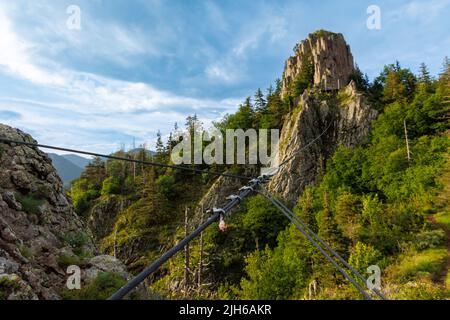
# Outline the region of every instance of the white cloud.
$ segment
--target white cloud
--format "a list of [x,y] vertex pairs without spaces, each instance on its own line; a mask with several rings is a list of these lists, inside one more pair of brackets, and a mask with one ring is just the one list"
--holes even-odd
[[256,23],[252,26],[247,27],[251,30],[246,30],[246,31],[238,41],[238,42],[232,50],[235,55],[242,57],[246,55],[250,52],[259,48],[261,44],[265,42],[271,44],[281,41],[287,36],[286,21],[281,17],[272,16],[271,18],[264,16],[258,18],[263,22]]
[[388,11],[388,18],[396,20],[405,17],[418,21],[425,23],[433,22],[436,17],[444,12],[444,9],[450,5],[450,0],[427,0],[423,1],[417,0],[416,1],[412,1],[402,6],[397,9],[392,11]]
[[[209,99],[197,99],[173,94],[169,92],[157,89],[147,84],[117,80],[90,73],[65,69],[60,66],[51,69],[38,66],[33,63],[33,50],[36,46],[19,37],[13,30],[10,20],[0,7],[0,47],[0,63],[10,75],[24,79],[39,85],[52,85],[53,93],[61,95],[67,99],[67,107],[79,112],[130,112],[138,110],[155,110],[171,106],[190,106],[194,108],[205,108],[214,107],[218,104],[230,107],[229,102]],[[121,43],[127,44],[130,50],[135,52],[141,50],[122,30],[116,29],[112,31],[117,33]],[[222,77],[227,75],[219,69],[211,71]]]
[[17,75],[30,81],[38,84],[63,85],[65,84],[65,80],[63,76],[53,74],[38,66],[32,63],[32,57],[29,52],[33,50],[32,45],[22,40],[13,32],[11,22],[0,6],[0,66],[9,73]]
[[[176,94],[156,88],[146,83],[117,80],[91,73],[72,70],[42,58],[39,54],[39,46],[19,35],[5,10],[0,5],[0,76],[25,80],[36,93],[30,99],[25,96],[17,97],[0,97],[0,111],[14,111],[21,115],[12,119],[1,119],[2,122],[30,131],[40,142],[67,146],[75,148],[86,148],[91,149],[99,144],[104,144],[100,151],[109,152],[121,142],[128,142],[119,140],[132,136],[138,139],[152,140],[157,128],[166,133],[172,128],[174,122],[178,122],[182,125],[188,112],[197,112],[206,126],[224,114],[235,109],[240,99],[200,99]],[[135,37],[136,33],[116,27],[109,30],[118,41],[115,45],[130,53],[137,54],[146,50]],[[69,41],[76,44],[79,40],[74,32]],[[113,136],[100,133],[112,131]],[[56,50],[63,48],[65,44],[61,44]],[[61,29],[55,32],[67,32]]]
[[206,75],[211,79],[218,80],[227,83],[231,83],[238,80],[241,77],[240,74],[230,68],[225,65],[227,64],[214,64],[207,66],[207,67],[205,71]]
[[450,3],[450,0],[432,0],[428,1],[413,1],[404,6],[404,10],[407,15],[413,18],[420,18],[433,19],[437,15],[441,13],[443,9],[447,7]]

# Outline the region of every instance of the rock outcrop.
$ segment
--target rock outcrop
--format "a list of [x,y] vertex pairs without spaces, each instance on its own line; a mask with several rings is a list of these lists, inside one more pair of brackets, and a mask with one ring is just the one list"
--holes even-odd
[[129,200],[124,199],[119,196],[112,195],[100,198],[99,200],[95,202],[90,212],[89,216],[88,225],[93,234],[95,239],[99,241],[106,237],[113,232],[113,228],[117,217],[122,210],[127,207],[131,204]]
[[[96,250],[89,230],[75,212],[71,203],[64,193],[63,184],[47,154],[34,147],[7,144],[0,142],[0,299],[60,299],[60,292],[65,289],[67,280],[66,267],[73,264],[79,265],[82,269],[83,281],[90,281],[99,271],[116,272],[125,278],[129,277],[123,264],[111,257],[105,256],[95,257]],[[0,124],[0,137],[12,140],[36,143],[31,136],[19,130]]]
[[[273,178],[269,185],[269,190],[279,195],[291,206],[295,204],[305,187],[315,182],[319,172],[325,168],[325,163],[339,145],[354,146],[360,144],[369,132],[371,121],[376,117],[377,112],[369,106],[363,94],[359,93],[356,88],[355,84],[352,80],[346,87],[338,92],[325,95],[318,89],[306,90],[300,98],[298,104],[285,120],[281,134],[279,147],[280,163],[286,159],[290,159]],[[319,136],[321,137],[305,150],[304,148]]]
[[314,68],[314,76],[313,85],[326,90],[333,90],[342,88],[348,84],[350,75],[354,72],[354,63],[350,48],[345,41],[343,35],[321,30],[311,34],[304,40],[297,45],[295,49],[295,55],[287,59],[282,81],[282,95],[284,96],[290,84],[300,72],[304,64],[309,58]]

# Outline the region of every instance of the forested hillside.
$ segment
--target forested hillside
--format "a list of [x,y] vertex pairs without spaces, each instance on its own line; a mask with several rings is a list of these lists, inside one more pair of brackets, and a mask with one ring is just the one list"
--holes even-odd
[[[450,146],[450,61],[445,58],[440,76],[432,77],[424,64],[420,66],[418,75],[396,63],[386,66],[378,77],[371,82],[357,68],[350,78],[357,90],[378,114],[362,144],[338,144],[314,173],[314,182],[306,186],[294,203],[294,212],[356,268],[364,275],[368,265],[376,264],[382,269],[382,289],[390,299],[448,299],[450,282],[448,249],[450,221],[449,196],[450,166],[449,150]],[[269,202],[260,196],[253,196],[242,204],[227,221],[227,230],[223,233],[217,228],[210,228],[190,245],[188,255],[178,254],[147,281],[147,285],[165,298],[292,299],[357,299],[361,297],[345,280]],[[80,178],[73,182],[69,193],[77,212],[89,225],[102,251],[120,258],[134,274],[153,261],[207,217],[198,203],[217,179],[210,174],[196,175],[171,169],[148,167],[111,160],[106,161],[96,158],[86,169]],[[320,105],[331,105],[338,111],[350,102],[345,87],[321,89],[314,86],[314,71],[309,62],[304,64],[288,87],[278,80],[264,92],[259,89],[242,103],[236,113],[227,116],[215,125],[220,130],[231,128],[283,128],[284,123],[303,110],[299,98],[306,93]],[[155,155],[149,155],[144,146],[136,151],[118,151],[117,155],[139,159],[170,163],[170,152],[177,141],[171,138],[164,143],[159,134]],[[198,168],[243,173],[257,172],[255,167],[194,165]],[[188,117],[185,126],[188,131],[201,130],[202,125],[194,114]],[[307,290],[313,281],[318,289],[314,292]],[[175,124],[173,136],[180,128]]]

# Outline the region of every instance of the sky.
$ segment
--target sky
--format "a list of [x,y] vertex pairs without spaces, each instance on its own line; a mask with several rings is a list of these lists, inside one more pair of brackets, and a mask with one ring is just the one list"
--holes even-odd
[[[321,28],[343,34],[360,69],[371,78],[377,76],[384,65],[397,61],[417,73],[420,62],[425,62],[434,76],[438,74],[445,56],[450,54],[450,0],[319,1],[193,0],[78,0],[44,1],[0,0],[0,122],[30,133],[39,143],[108,154],[123,145],[127,148],[144,143],[153,149],[158,130],[166,137],[176,122],[182,127],[188,114],[197,114],[206,127],[237,109],[240,102],[260,88],[265,89],[282,75],[285,60],[293,53],[293,47],[310,33]],[[366,11],[371,4],[380,7],[381,29],[368,29],[366,22],[371,14]]]

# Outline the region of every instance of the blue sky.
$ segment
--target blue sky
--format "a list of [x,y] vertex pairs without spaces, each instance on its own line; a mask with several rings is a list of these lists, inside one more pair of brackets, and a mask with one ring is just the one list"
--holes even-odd
[[[425,61],[434,75],[438,73],[444,57],[450,54],[450,0],[290,1],[223,0],[219,1],[131,0],[8,1],[0,0],[0,122],[19,128],[30,133],[41,143],[107,153],[117,149],[122,144],[130,146],[133,141],[153,146],[157,130],[167,135],[175,122],[183,125],[188,114],[197,113],[206,126],[226,114],[234,111],[245,96],[252,95],[258,87],[266,88],[281,75],[286,58],[292,54],[292,47],[310,33],[321,28],[343,33],[360,68],[371,77],[377,76],[384,65],[399,60],[401,64],[416,72],[420,63]],[[381,30],[370,30],[366,27],[367,7],[373,4],[381,8]],[[65,10],[71,5],[77,5],[81,10],[81,30],[71,30],[65,25],[69,16]]]

